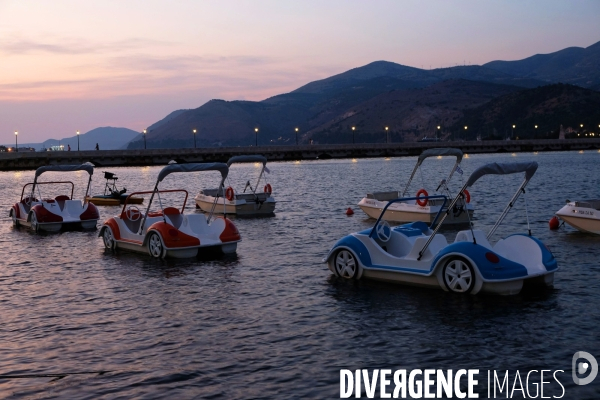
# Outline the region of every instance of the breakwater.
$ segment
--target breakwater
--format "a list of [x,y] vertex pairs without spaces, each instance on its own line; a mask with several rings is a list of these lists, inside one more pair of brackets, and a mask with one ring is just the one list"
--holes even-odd
[[315,145],[202,148],[121,150],[73,151],[0,153],[0,170],[16,170],[35,169],[44,165],[73,164],[91,162],[98,167],[164,165],[173,159],[179,163],[192,162],[224,162],[232,156],[250,154],[261,154],[271,161],[283,161],[317,159],[413,156],[419,154],[425,149],[440,147],[452,147],[459,148],[466,153],[489,153],[551,151],[596,150],[600,149],[600,139],[593,139],[486,141],[438,142],[396,143],[375,143]]

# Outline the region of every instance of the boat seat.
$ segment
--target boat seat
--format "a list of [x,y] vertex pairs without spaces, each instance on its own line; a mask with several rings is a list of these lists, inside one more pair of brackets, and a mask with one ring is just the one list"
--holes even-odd
[[205,214],[187,214],[188,225],[192,231],[198,234],[206,234],[207,232],[208,226]]
[[[440,234],[436,234],[424,253],[422,258],[426,259],[431,258],[448,245],[446,238]],[[416,259],[419,257],[419,253],[422,249],[426,243],[430,236],[420,236],[415,239],[414,243],[410,252],[405,258]]]
[[65,195],[60,195],[56,197],[55,198],[55,199],[58,204],[61,211],[63,210],[65,205],[65,201],[70,200],[70,197]]
[[393,230],[391,236],[389,240],[383,244],[390,255],[397,257],[405,257],[409,253],[413,246],[412,241],[403,234]]
[[30,197],[29,196],[24,198],[21,201],[22,204],[26,214],[28,214],[31,208],[31,206],[33,203],[38,201],[37,198],[31,198],[31,202],[29,202]]
[[122,215],[122,220],[130,232],[135,233],[137,233],[140,227],[143,218],[141,216],[137,221],[133,221],[129,219],[124,215]]
[[180,227],[183,221],[183,217],[178,209],[173,207],[168,207],[163,210],[163,214],[168,223],[169,223],[177,229]]
[[80,201],[78,200],[66,200],[64,203],[64,210],[62,211],[65,211],[70,215],[74,217],[79,217],[83,211],[82,205]]
[[[487,238],[484,232],[480,230],[473,230],[475,237],[476,243],[491,250],[492,247]],[[454,243],[461,242],[473,242],[473,235],[471,230],[465,230],[459,232],[456,237]]]
[[137,233],[141,225],[141,223],[143,219],[143,213],[140,213],[140,218],[134,221],[133,221],[127,217],[127,215],[126,210],[123,210],[120,216],[121,219],[126,226],[129,231],[133,233]]

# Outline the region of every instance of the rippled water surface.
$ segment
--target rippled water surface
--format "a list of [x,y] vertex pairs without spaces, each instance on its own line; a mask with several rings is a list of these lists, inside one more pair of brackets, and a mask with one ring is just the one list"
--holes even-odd
[[[488,162],[537,161],[540,166],[528,187],[526,197],[532,231],[554,252],[560,267],[553,290],[509,297],[455,296],[439,290],[423,289],[370,281],[349,282],[333,277],[321,260],[339,237],[373,225],[355,205],[366,192],[401,189],[417,158],[372,159],[271,163],[269,178],[278,201],[275,218],[234,219],[243,237],[236,256],[205,260],[154,260],[145,255],[105,251],[96,231],[36,235],[23,228],[12,228],[8,208],[19,199],[22,186],[33,179],[33,171],[0,172],[2,219],[0,225],[1,256],[0,283],[0,375],[54,374],[101,371],[105,373],[70,375],[56,381],[49,377],[0,379],[0,397],[32,398],[332,398],[339,397],[339,369],[344,368],[420,368],[500,370],[564,369],[561,379],[569,398],[600,398],[600,377],[592,385],[576,387],[570,378],[572,353],[581,350],[600,356],[600,236],[581,234],[568,227],[549,232],[547,221],[568,199],[600,198],[600,152],[476,155],[463,159],[464,180],[477,167]],[[471,189],[477,227],[488,230],[523,178],[486,176]],[[151,190],[160,167],[110,169],[129,190]],[[424,185],[431,193],[451,167],[453,159],[428,159],[411,188],[411,195]],[[173,174],[165,180],[163,188],[186,188],[193,197],[201,187],[217,187],[218,174]],[[523,197],[491,242],[506,234],[527,231]],[[234,165],[230,173],[231,183],[237,187],[250,177],[257,178],[257,165]],[[83,196],[85,173],[72,173],[77,195]],[[93,188],[97,194],[103,188],[102,169],[97,168]],[[120,208],[101,208],[101,219],[116,214]],[[50,172],[42,177],[47,180],[68,177]],[[351,205],[357,213],[349,218],[343,212]],[[454,240],[455,232],[446,230],[447,239]],[[192,199],[188,212],[195,212]],[[458,189],[459,175],[452,188]]]

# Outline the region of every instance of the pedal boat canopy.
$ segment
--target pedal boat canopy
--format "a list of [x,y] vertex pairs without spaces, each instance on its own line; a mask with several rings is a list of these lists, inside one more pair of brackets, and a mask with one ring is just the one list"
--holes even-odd
[[522,162],[518,163],[490,163],[476,169],[470,176],[465,185],[465,187],[471,187],[477,180],[486,175],[494,174],[495,175],[504,175],[525,172],[525,182],[529,181],[535,173],[538,167],[537,162]]
[[227,166],[231,166],[234,163],[257,162],[262,163],[264,167],[265,164],[266,166],[267,160],[264,156],[260,155],[242,155],[240,156],[234,156],[230,158],[227,162]]
[[34,183],[39,176],[45,172],[69,172],[83,170],[89,173],[90,176],[92,176],[94,167],[89,164],[84,164],[80,165],[64,165],[44,166],[40,167],[36,170],[35,174]]
[[165,167],[161,170],[158,176],[157,184],[163,180],[167,176],[172,173],[181,172],[191,172],[214,171],[218,171],[221,173],[223,181],[227,177],[229,168],[226,163],[191,163],[187,164],[172,164]]
[[460,163],[463,157],[463,153],[460,149],[454,148],[435,148],[431,149],[428,149],[424,151],[419,155],[418,159],[417,164],[421,164],[425,159],[430,157],[445,156],[453,156],[457,158],[457,162]]

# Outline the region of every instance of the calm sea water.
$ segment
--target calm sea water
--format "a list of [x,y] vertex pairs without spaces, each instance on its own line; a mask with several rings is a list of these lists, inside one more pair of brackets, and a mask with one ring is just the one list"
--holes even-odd
[[[581,349],[600,357],[600,236],[581,234],[569,228],[549,232],[547,221],[568,199],[600,198],[599,152],[473,155],[463,160],[464,179],[477,167],[488,162],[537,161],[540,166],[526,193],[531,230],[552,249],[559,263],[555,289],[509,297],[456,296],[444,292],[369,281],[349,282],[333,277],[321,260],[339,237],[373,225],[355,205],[368,191],[401,189],[417,158],[373,159],[271,163],[269,178],[278,202],[275,218],[234,219],[243,237],[236,256],[207,260],[155,260],[143,255],[105,251],[96,231],[35,235],[24,229],[14,229],[8,216],[9,207],[18,200],[22,186],[33,178],[33,171],[0,172],[1,208],[4,212],[0,225],[1,256],[0,279],[0,375],[56,374],[101,371],[108,372],[74,375],[56,380],[47,377],[0,379],[0,397],[21,398],[339,398],[339,369],[400,368],[480,369],[483,380],[487,370],[566,370],[559,376],[569,398],[600,398],[600,378],[588,386],[575,386],[570,376],[572,354]],[[471,189],[477,227],[488,230],[521,181],[520,177],[485,177]],[[110,169],[129,190],[151,190],[160,167]],[[411,190],[411,194],[424,186],[432,191],[451,168],[453,159],[427,159]],[[164,188],[186,188],[192,197],[202,187],[216,187],[219,176],[208,174],[173,174],[165,180]],[[491,242],[505,234],[527,231],[523,197]],[[233,187],[258,176],[258,165],[235,165],[230,172]],[[72,174],[80,197],[85,186],[85,173]],[[95,174],[94,192],[102,191],[103,181],[100,167]],[[116,214],[120,208],[101,208],[101,219]],[[350,218],[343,213],[350,205],[357,213]],[[67,177],[49,172],[44,180]],[[450,241],[456,232],[445,230]],[[189,212],[196,212],[191,199]]]

